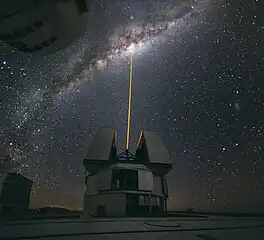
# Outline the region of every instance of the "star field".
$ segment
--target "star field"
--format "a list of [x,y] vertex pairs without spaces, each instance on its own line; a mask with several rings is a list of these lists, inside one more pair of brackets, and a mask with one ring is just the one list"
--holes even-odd
[[84,168],[81,164],[95,133],[101,127],[113,127],[117,129],[120,152],[125,144],[128,84],[128,57],[133,52],[134,70],[131,128],[131,146],[133,152],[141,129],[161,132],[165,143],[173,162],[173,169],[169,176],[170,209],[183,209],[191,206],[200,210],[255,211],[264,208],[264,146],[264,105],[263,86],[264,50],[263,46],[264,32],[264,19],[260,10],[260,1],[199,0],[193,1],[116,1],[102,1],[91,3],[92,17],[87,18],[87,28],[83,36],[61,51],[47,56],[33,56],[22,53],[1,42],[0,72],[1,120],[0,128],[1,154],[11,156],[13,169],[33,179],[32,205],[36,207],[46,205],[56,205],[76,209],[81,208],[84,191]]

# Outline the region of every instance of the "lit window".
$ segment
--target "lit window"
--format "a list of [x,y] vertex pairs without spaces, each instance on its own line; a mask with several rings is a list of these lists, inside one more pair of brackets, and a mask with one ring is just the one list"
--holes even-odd
[[111,183],[112,189],[129,190],[138,190],[138,171],[134,170],[122,169],[112,170],[112,181]]

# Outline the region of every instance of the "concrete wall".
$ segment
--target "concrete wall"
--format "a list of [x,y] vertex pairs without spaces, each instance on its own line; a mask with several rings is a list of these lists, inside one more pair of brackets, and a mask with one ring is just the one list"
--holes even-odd
[[111,190],[111,182],[112,170],[110,169],[107,169],[103,170],[97,174],[92,175],[87,178],[87,182],[86,191],[85,195],[92,195],[97,193],[98,191],[103,190]]
[[101,205],[105,206],[106,215],[109,216],[122,216],[125,214],[126,208],[126,202],[125,193],[104,194],[100,194],[91,196],[87,196],[84,200],[84,213],[86,214],[90,214],[94,216],[98,215],[97,214],[97,208],[100,204]]
[[85,195],[89,195],[96,194],[97,192],[97,175],[91,175],[93,176],[89,176],[87,179],[87,182]]

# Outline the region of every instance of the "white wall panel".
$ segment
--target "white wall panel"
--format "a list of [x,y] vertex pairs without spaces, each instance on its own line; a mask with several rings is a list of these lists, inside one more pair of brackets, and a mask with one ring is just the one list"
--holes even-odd
[[139,188],[139,190],[152,191],[153,187],[153,176],[152,172],[142,171],[138,171]]

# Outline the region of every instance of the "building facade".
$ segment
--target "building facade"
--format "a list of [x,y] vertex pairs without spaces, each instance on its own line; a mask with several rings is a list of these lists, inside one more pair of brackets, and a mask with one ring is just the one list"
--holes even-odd
[[84,31],[85,23],[82,17],[84,13],[88,12],[87,6],[85,0],[44,0],[46,1],[34,0],[6,0],[1,4],[0,17],[0,39],[5,42],[23,52],[32,53],[48,53],[63,49],[65,47],[81,35]]
[[[167,209],[168,188],[166,175],[170,171],[172,166],[169,157],[165,148],[156,133],[142,132],[139,142],[137,150],[135,155],[130,154],[116,155],[116,150],[115,131],[112,129],[100,129],[92,145],[84,162],[85,167],[89,173],[86,178],[86,190],[84,198],[84,213],[94,216],[125,216],[123,215],[136,216],[154,214],[160,215],[166,213]],[[150,160],[152,154],[156,154]],[[162,144],[162,146],[159,146],[155,144]]]
[[29,179],[17,173],[1,171],[0,194],[0,212],[5,213],[23,213],[29,210],[30,196],[32,184],[32,180]]

